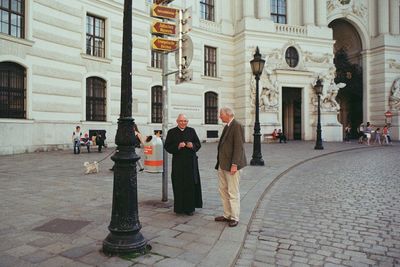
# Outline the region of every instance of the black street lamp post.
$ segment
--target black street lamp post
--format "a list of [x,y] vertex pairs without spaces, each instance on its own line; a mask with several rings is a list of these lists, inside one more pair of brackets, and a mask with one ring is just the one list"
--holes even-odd
[[255,119],[253,139],[253,153],[252,158],[249,165],[258,166],[264,166],[264,160],[262,159],[261,148],[261,138],[259,118],[259,84],[260,76],[263,70],[265,62],[261,57],[258,46],[255,53],[254,58],[250,62],[253,74],[255,76],[256,84],[255,107]]
[[124,0],[123,32],[122,60],[121,71],[121,97],[120,116],[118,120],[118,127],[115,139],[117,147],[116,154],[110,158],[115,162],[114,172],[113,193],[111,221],[108,228],[110,232],[103,242],[103,252],[110,255],[131,252],[145,252],[147,242],[140,232],[141,227],[138,214],[137,177],[136,163],[139,157],[135,152],[135,137],[133,129],[134,121],[132,117],[132,0]]
[[318,76],[318,78],[316,83],[314,86],[315,93],[317,94],[318,100],[317,117],[318,115],[317,127],[317,131],[316,129],[317,136],[316,143],[314,149],[316,150],[320,150],[324,149],[322,142],[321,131],[322,133],[321,124],[321,117],[320,100],[322,92],[323,86],[321,81]]

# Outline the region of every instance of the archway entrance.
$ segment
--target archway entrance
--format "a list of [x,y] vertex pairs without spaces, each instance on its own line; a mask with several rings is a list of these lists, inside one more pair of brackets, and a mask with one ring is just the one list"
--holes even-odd
[[331,22],[329,26],[333,31],[333,39],[337,41],[334,46],[336,74],[335,83],[346,82],[346,87],[339,90],[337,100],[341,108],[338,120],[344,127],[348,124],[352,127],[352,136],[357,137],[357,128],[362,123],[363,117],[363,110],[362,106],[363,98],[362,62],[361,57],[362,45],[360,37],[356,29],[348,22],[342,19],[338,19]]

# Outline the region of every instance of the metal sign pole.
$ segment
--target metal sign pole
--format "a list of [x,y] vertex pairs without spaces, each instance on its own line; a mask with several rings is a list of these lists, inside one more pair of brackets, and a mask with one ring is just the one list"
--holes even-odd
[[[162,58],[162,100],[163,108],[162,115],[163,113],[162,120],[162,133],[163,145],[166,139],[168,128],[168,120],[169,116],[168,111],[168,72],[167,74],[168,68],[168,53],[164,51]],[[163,161],[162,184],[162,201],[167,203],[168,199],[168,155],[167,151],[163,148]]]

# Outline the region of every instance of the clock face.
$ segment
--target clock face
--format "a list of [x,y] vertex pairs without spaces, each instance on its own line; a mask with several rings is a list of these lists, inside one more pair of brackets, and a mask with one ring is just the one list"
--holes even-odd
[[339,2],[343,5],[345,5],[349,4],[351,0],[340,0]]

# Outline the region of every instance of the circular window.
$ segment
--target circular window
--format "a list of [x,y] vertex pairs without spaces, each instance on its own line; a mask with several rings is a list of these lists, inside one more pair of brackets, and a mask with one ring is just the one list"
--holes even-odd
[[288,47],[285,54],[285,59],[288,65],[293,68],[297,66],[298,64],[299,59],[299,55],[296,49],[297,48],[292,47]]

